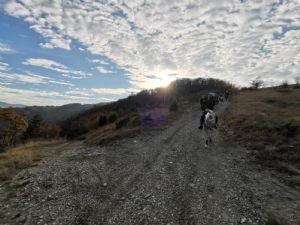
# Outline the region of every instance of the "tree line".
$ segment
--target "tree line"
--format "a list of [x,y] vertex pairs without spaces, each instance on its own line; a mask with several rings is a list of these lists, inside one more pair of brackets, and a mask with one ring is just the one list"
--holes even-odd
[[0,110],[0,151],[4,151],[6,149],[18,143],[21,143],[25,141],[30,139],[43,138],[56,138],[60,136],[61,128],[57,124],[53,123],[45,123],[40,115],[35,115],[31,120],[27,120],[26,116],[17,114],[15,110],[11,108],[5,108]]

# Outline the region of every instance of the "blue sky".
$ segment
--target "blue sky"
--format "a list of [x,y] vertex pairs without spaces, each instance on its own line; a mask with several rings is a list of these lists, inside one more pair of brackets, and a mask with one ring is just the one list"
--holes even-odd
[[[0,101],[5,101],[15,103],[20,103],[44,105],[53,104],[62,104],[74,102],[93,103],[112,101],[128,95],[132,91],[137,91],[129,87],[128,74],[124,69],[120,68],[110,59],[100,54],[92,54],[83,47],[80,43],[73,41],[69,50],[61,48],[44,48],[39,44],[45,41],[43,37],[38,33],[32,30],[26,22],[2,12],[0,15],[0,41],[2,48],[6,47],[8,51],[2,51],[0,61],[6,65],[5,73],[13,78],[17,74],[21,76],[29,76],[25,83],[24,79],[7,79],[7,76],[0,76],[0,84],[8,88],[22,90],[30,90],[36,92],[53,92],[55,96],[40,96],[36,102],[29,99],[23,99],[22,95],[16,99],[10,99],[9,95],[0,97]],[[69,74],[64,74],[60,71],[56,71],[42,64],[40,60],[49,60],[63,65],[71,71]],[[34,63],[26,63],[29,59],[35,59]],[[86,90],[98,89],[93,93]],[[45,82],[38,78],[45,77]],[[73,74],[72,71],[79,72]],[[48,78],[54,82],[49,82]],[[36,80],[35,74],[38,76]],[[29,77],[33,78],[30,81]]]
[[0,2],[0,101],[30,105],[60,105],[73,102],[88,103],[96,103],[116,100],[143,89],[167,85],[171,81],[177,78],[211,77],[224,79],[239,85],[249,85],[250,81],[258,77],[265,81],[266,85],[274,85],[284,81],[293,82],[294,78],[300,74],[300,2],[296,0],[245,1],[235,0],[168,1],[158,0],[106,1],[76,0],[68,1],[54,0],[50,1],[26,0],[5,0]]

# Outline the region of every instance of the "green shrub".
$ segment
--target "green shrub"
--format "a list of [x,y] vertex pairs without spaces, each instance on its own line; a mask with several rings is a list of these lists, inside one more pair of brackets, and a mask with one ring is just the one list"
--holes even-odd
[[125,118],[121,120],[116,123],[116,128],[119,129],[123,127],[127,124],[129,123],[130,119],[131,118],[126,117],[128,118]]
[[107,122],[107,117],[103,115],[101,115],[99,119],[98,126],[101,126],[99,127],[106,125],[108,121]]
[[29,125],[25,133],[24,134],[25,139],[33,138],[37,138],[41,136],[41,132],[40,132],[43,121],[42,117],[40,115],[36,114],[29,122]]
[[177,111],[178,109],[178,104],[175,100],[170,106],[170,108],[169,106],[170,111]]
[[110,115],[108,121],[109,119],[109,123],[114,123],[117,119],[117,115],[114,113]]

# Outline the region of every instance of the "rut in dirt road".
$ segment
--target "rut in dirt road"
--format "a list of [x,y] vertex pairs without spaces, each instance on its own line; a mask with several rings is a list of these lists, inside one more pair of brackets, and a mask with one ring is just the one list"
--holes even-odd
[[[224,147],[217,131],[213,145],[208,149],[204,149],[204,132],[199,130],[199,109],[195,107],[186,113],[164,130],[155,134],[142,134],[134,138],[120,140],[107,145],[96,147],[86,147],[79,143],[70,144],[70,150],[64,152],[59,156],[46,159],[38,166],[24,171],[15,179],[27,179],[31,180],[25,187],[21,187],[16,196],[8,201],[9,206],[4,209],[3,223],[12,224],[129,224],[237,224],[265,224],[268,219],[267,208],[268,200],[266,196],[271,193],[275,200],[273,181],[264,179],[265,174],[258,174],[245,163],[245,155]],[[292,209],[288,214],[291,224],[300,220]],[[269,184],[269,190],[262,186],[261,180]],[[219,106],[219,112],[223,110],[225,104]],[[293,210],[298,210],[297,204]],[[9,211],[11,216],[5,216]]]

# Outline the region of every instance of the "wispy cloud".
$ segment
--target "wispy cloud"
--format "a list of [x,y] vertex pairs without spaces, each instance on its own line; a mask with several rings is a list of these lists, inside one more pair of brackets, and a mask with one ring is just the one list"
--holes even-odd
[[0,62],[0,71],[9,71],[10,69],[8,64],[3,62]]
[[52,60],[39,58],[30,58],[23,62],[24,65],[28,65],[42,67],[46,69],[52,70],[60,73],[64,76],[65,76],[77,79],[85,78],[91,75],[90,73],[86,73],[82,71],[78,70],[73,70],[62,64],[58,62]]
[[97,63],[103,65],[109,65],[109,63],[103,60],[97,59],[91,59],[93,60],[88,60],[93,63]]
[[123,88],[93,88],[90,90],[94,93],[98,94],[115,95],[119,95],[130,94],[131,90],[132,91],[134,90]]
[[[70,50],[71,49],[70,44],[71,44],[71,40],[69,39],[64,39],[64,38],[59,36],[54,38],[55,37],[50,36],[51,38],[51,43],[47,42],[48,43],[40,43],[40,46],[44,48],[50,48],[48,49],[58,48],[62,48],[68,50]],[[38,30],[41,28],[34,28]],[[44,36],[49,36],[45,34],[44,34]],[[41,32],[43,33],[43,29]]]
[[7,86],[7,83],[2,83],[0,78],[0,101],[6,101],[9,99],[10,102],[26,104],[27,105],[60,105],[77,102],[86,103],[103,102],[107,102],[114,101],[125,95],[130,94],[130,90],[132,92],[138,91],[133,89],[117,88],[102,88],[92,89],[73,87],[66,91],[61,92],[55,91],[46,91],[42,89],[27,89],[11,87]]
[[68,95],[66,94],[54,91],[47,91],[36,89],[32,90],[24,89],[14,88],[3,86],[0,83],[0,101],[7,101],[8,98],[11,102],[20,103],[27,105],[60,105],[77,102],[89,102],[90,98],[79,96]]
[[0,55],[1,53],[4,54],[13,53],[16,51],[8,45],[4,43],[3,44],[0,40]]
[[97,100],[97,102],[106,102],[115,101],[121,98],[133,93],[137,93],[139,91],[138,89],[130,88],[81,88],[75,87],[65,92],[65,94],[75,96],[81,97],[85,97],[91,99]]
[[95,69],[102,74],[110,74],[115,72],[113,70],[109,68],[109,63],[106,61],[99,59],[91,59],[93,60],[89,60],[89,62],[95,63],[100,65],[95,68]]
[[0,80],[2,84],[7,83],[5,84],[18,83],[38,84],[56,84],[68,86],[72,86],[74,85],[70,83],[62,80],[58,80],[44,76],[35,74],[27,71],[26,73],[26,70],[23,74],[12,72],[10,66],[6,63],[0,62]]
[[[42,35],[45,39],[44,47],[52,48],[56,47],[70,49],[73,40],[77,41],[93,54],[106,56],[120,67],[128,71],[131,84],[137,88],[148,88],[159,84],[152,81],[165,76],[188,77],[192,78],[200,76],[223,78],[239,84],[248,84],[250,79],[258,75],[267,81],[272,79],[276,83],[284,79],[290,80],[300,72],[300,55],[299,30],[295,28],[300,26],[300,1],[280,1],[276,0],[264,1],[213,0],[191,1],[185,0],[177,1],[151,0],[146,2],[137,0],[129,1],[72,1],[71,5],[69,1],[23,1],[11,0],[3,4],[3,9],[10,15],[22,18],[29,23],[31,28]],[[59,71],[67,69],[54,67]]]
[[108,69],[102,66],[99,66],[95,68],[99,71],[97,72],[99,72],[103,74],[110,74],[115,72],[113,71]]
[[[7,101],[9,98],[9,102],[20,103],[27,105],[60,105],[72,103],[76,102],[85,103],[92,103],[96,101],[99,102],[107,102],[114,101],[118,99],[118,97],[110,97],[105,95],[99,94],[94,90],[84,90],[74,89],[69,91],[63,92],[51,91],[47,91],[40,89],[30,89],[32,90],[27,89],[8,87],[0,82],[0,101]],[[123,92],[121,91],[116,91],[115,94]]]
[[129,88],[93,88],[89,89],[85,88],[80,88],[76,87],[78,88],[73,88],[73,89],[66,92],[66,94],[74,95],[79,96],[91,97],[98,98],[105,95],[106,96],[110,96],[115,98],[109,98],[112,99],[117,100],[118,98],[119,97],[133,93],[135,93],[139,91],[137,89]]

